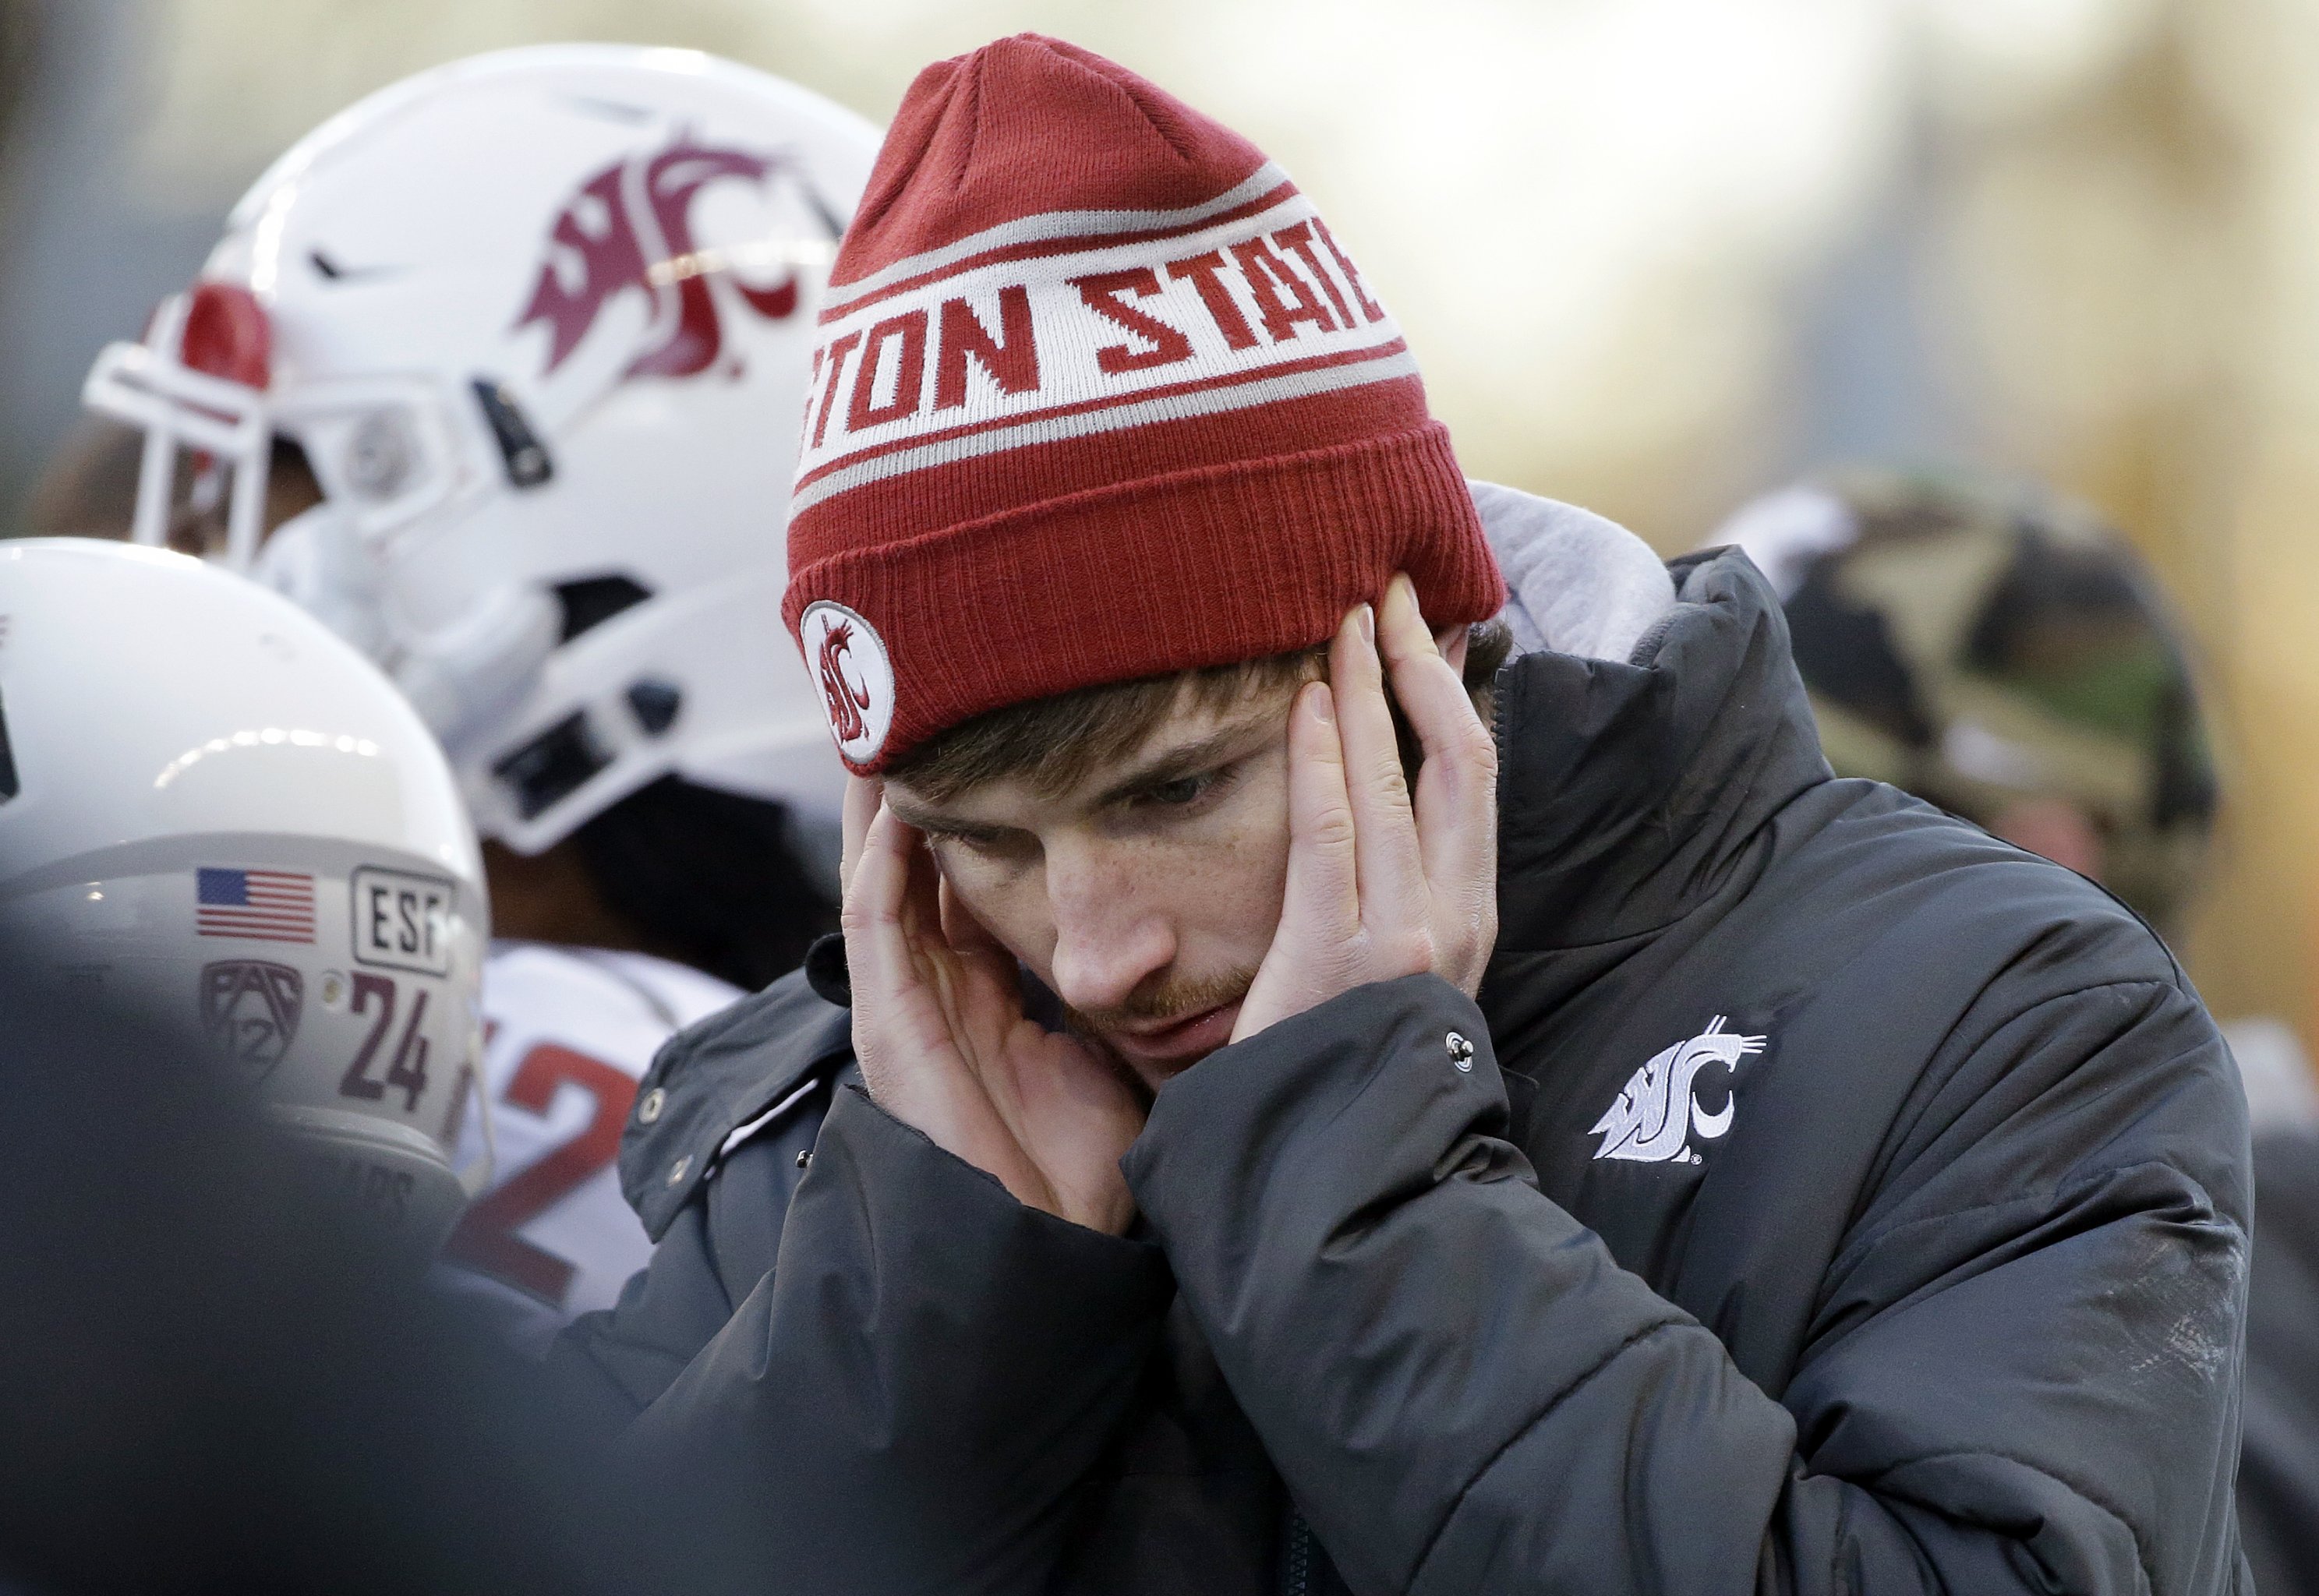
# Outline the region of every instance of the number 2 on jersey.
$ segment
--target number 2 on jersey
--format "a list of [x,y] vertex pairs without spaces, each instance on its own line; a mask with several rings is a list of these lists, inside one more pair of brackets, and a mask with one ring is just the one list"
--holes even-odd
[[501,1099],[510,1105],[544,1115],[559,1087],[571,1086],[587,1094],[593,1103],[591,1115],[575,1134],[475,1201],[466,1212],[446,1248],[447,1254],[561,1308],[576,1271],[573,1265],[516,1235],[517,1231],[612,1164],[636,1088],[633,1078],[601,1060],[554,1043],[539,1043],[524,1055]]

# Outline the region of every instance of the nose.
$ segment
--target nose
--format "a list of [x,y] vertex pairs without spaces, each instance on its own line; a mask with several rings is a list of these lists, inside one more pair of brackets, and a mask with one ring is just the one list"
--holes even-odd
[[1058,996],[1072,1008],[1092,1013],[1121,1007],[1141,983],[1170,964],[1178,950],[1171,921],[1150,888],[1124,861],[1106,858],[1101,850],[1050,849],[1046,861],[1046,885],[1055,927],[1051,980]]

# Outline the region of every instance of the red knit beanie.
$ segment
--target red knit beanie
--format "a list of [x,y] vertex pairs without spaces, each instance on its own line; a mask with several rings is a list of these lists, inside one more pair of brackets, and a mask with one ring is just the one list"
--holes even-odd
[[1407,570],[1432,625],[1479,621],[1497,611],[1504,590],[1444,428],[1430,418],[1418,371],[1400,333],[1304,195],[1252,145],[1115,64],[1066,43],[1026,33],[925,68],[907,91],[838,254],[823,308],[791,509],[785,615],[822,690],[841,754],[862,774],[975,714],[1072,689],[1289,652],[1331,636],[1347,610]]

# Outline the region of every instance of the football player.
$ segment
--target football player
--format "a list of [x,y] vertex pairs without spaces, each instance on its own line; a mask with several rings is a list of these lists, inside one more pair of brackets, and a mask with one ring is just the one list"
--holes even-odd
[[[486,1085],[498,1107],[499,1183],[469,1211],[448,1250],[504,1296],[519,1339],[541,1344],[569,1314],[608,1304],[649,1249],[613,1171],[622,1125],[656,1111],[635,1084],[665,1036],[797,965],[810,938],[833,925],[840,780],[814,689],[774,618],[784,582],[783,515],[820,283],[877,148],[870,123],[782,80],[691,51],[563,44],[510,50],[445,66],[381,91],[329,121],[285,153],[239,203],[194,285],[161,306],[141,341],[108,347],[86,385],[91,409],[137,428],[133,538],[196,551],[276,586],[384,666],[443,744],[482,835],[498,935],[485,974]],[[102,470],[46,500],[102,500]]]

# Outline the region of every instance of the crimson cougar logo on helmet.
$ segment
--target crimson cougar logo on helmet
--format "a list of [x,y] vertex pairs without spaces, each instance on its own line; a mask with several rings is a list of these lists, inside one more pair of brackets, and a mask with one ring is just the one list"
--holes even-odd
[[799,619],[799,638],[808,662],[820,687],[832,735],[843,756],[858,766],[874,760],[890,729],[894,701],[894,681],[889,659],[881,637],[865,618],[844,605],[823,600],[808,606]]
[[720,272],[748,310],[770,320],[793,316],[800,297],[794,266],[778,283],[760,287],[741,280],[725,252],[699,248],[692,236],[691,210],[702,188],[721,178],[742,178],[762,186],[781,164],[775,157],[697,143],[687,131],[657,154],[624,158],[591,176],[556,216],[531,297],[514,326],[515,331],[538,321],[549,327],[551,344],[545,373],[554,373],[580,344],[612,299],[632,289],[652,300],[654,341],[633,359],[621,376],[692,377],[714,365],[723,347],[718,311],[708,276]]

